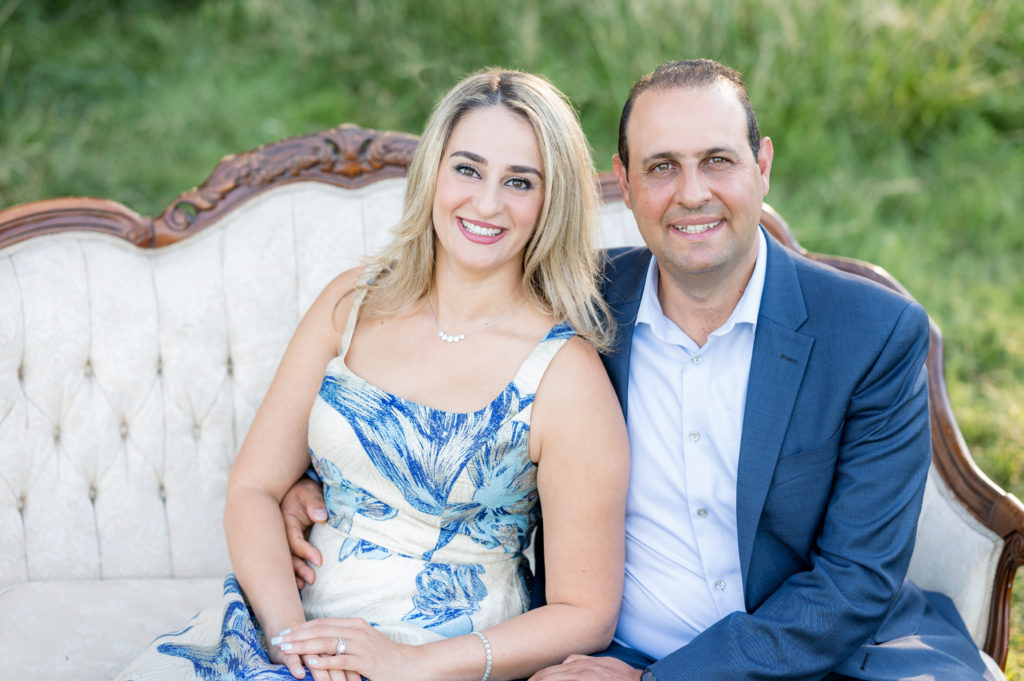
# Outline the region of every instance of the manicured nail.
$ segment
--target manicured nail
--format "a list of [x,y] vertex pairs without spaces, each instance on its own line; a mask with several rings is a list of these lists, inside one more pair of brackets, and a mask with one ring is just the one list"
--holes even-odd
[[289,643],[282,643],[280,646],[280,650],[285,651],[291,650],[293,648],[293,644]]
[[289,628],[282,630],[278,633],[282,636],[286,635],[290,633],[291,633],[291,629]]
[[318,659],[313,657],[309,657],[307,661],[307,665],[315,667],[320,665],[318,664],[320,664]]
[[278,636],[271,639],[270,644],[276,646],[280,644],[283,640],[282,636]]
[[328,516],[326,510],[318,508],[313,510],[311,514],[313,520],[319,522],[326,521]]

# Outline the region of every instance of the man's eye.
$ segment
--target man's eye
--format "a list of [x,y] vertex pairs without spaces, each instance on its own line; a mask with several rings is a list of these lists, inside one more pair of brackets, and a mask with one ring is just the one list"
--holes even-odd
[[672,166],[669,162],[662,162],[657,164],[651,168],[651,172],[659,173],[662,172],[666,172],[670,170]]
[[720,156],[716,156],[708,159],[708,163],[714,165],[723,164],[728,162],[728,159]]
[[459,164],[455,166],[455,171],[460,174],[470,177],[478,177],[478,172],[476,168],[471,165],[467,164]]
[[515,189],[525,191],[531,189],[533,185],[530,181],[524,178],[519,177],[515,177],[508,180],[508,184]]

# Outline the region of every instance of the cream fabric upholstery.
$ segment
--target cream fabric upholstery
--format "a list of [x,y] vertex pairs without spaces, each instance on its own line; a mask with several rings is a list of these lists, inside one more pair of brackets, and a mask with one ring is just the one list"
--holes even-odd
[[929,473],[915,547],[908,573],[909,577],[923,588],[943,593],[952,599],[978,647],[984,646],[992,594],[992,580],[1003,546],[1003,539],[977,521],[955,498],[937,470],[933,466]]
[[[117,238],[83,232],[37,237],[0,250],[0,632],[0,659],[22,679],[90,681],[108,678],[156,635],[181,627],[192,613],[216,597],[229,564],[220,523],[228,469],[297,321],[329,279],[383,244],[400,213],[405,180],[393,178],[353,191],[311,181],[284,185],[241,205],[215,225],[177,245],[157,250],[138,249]],[[988,612],[990,576],[1002,544],[956,503],[937,475],[931,475],[912,573],[916,581],[952,595],[976,640],[983,641]],[[642,244],[629,210],[619,203],[603,208],[603,246]]]
[[65,680],[70,681],[109,681],[158,635],[182,628],[199,609],[217,601],[222,590],[223,578],[175,579],[51,580],[30,582],[0,590],[0,621],[9,628],[0,639],[0,658],[3,662],[0,678],[11,681]]

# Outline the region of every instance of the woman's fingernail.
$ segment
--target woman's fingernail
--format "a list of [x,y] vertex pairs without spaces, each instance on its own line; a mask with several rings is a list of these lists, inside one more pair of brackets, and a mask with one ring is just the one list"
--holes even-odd
[[309,657],[306,663],[310,666],[314,666],[315,667],[320,665],[318,664],[320,664],[318,659],[313,657]]
[[318,509],[313,510],[311,514],[314,521],[327,521],[327,512],[323,509]]
[[278,633],[282,636],[286,635],[290,633],[291,633],[291,629],[289,628],[282,630]]
[[282,636],[276,636],[270,640],[270,644],[276,646],[280,644],[283,640]]
[[279,648],[283,651],[287,651],[292,649],[293,648],[293,644],[289,643],[282,643]]

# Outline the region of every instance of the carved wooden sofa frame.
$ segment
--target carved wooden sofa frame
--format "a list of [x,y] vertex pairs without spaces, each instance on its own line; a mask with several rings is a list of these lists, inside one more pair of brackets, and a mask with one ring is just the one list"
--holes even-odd
[[[181,195],[157,218],[144,217],[115,202],[94,198],[65,198],[33,202],[0,211],[0,347],[31,324],[32,309],[13,310],[15,305],[26,307],[19,270],[26,258],[47,258],[34,252],[50,248],[47,241],[92,233],[109,235],[100,241],[127,242],[152,254],[179,248],[189,239],[235,215],[243,207],[297,182],[357,191],[403,177],[418,139],[414,136],[343,125],[321,133],[292,138],[225,158],[202,185]],[[926,588],[957,591],[953,596],[979,646],[1002,667],[1006,664],[1011,591],[1016,570],[1024,561],[1024,505],[990,481],[975,465],[957,425],[944,382],[942,335],[933,321],[928,366],[933,459],[925,510],[911,573]],[[223,553],[211,562],[190,563],[170,539],[170,549],[155,549],[154,556],[170,552],[170,567],[112,568],[121,564],[102,552],[123,550],[118,534],[126,529],[103,530],[96,481],[83,490],[96,515],[99,568],[69,569],[66,574],[36,553],[47,541],[33,538],[36,533],[52,533],[51,520],[34,515],[30,490],[41,489],[32,463],[19,478],[13,462],[34,453],[14,441],[42,442],[30,417],[19,417],[20,399],[32,410],[26,370],[17,354],[0,350],[0,612],[22,589],[48,579],[78,586],[82,580],[219,578],[226,570]],[[854,259],[808,253],[796,240],[785,220],[766,204],[762,224],[778,241],[810,258],[875,281],[909,296],[906,290],[883,269]],[[598,177],[605,203],[605,246],[641,243],[613,176],[607,173]],[[947,540],[951,525],[963,526],[979,536],[980,548],[966,547],[961,551]],[[243,411],[222,446],[229,460],[253,410]],[[167,514],[175,513],[173,494],[160,478],[159,495]],[[6,628],[0,656],[6,659],[19,640]],[[400,183],[386,201],[390,204],[402,192]],[[149,637],[182,623],[172,621],[163,629],[146,633]],[[22,637],[35,635],[32,625],[21,628]],[[131,296],[133,283],[124,281],[124,296]],[[127,438],[128,423],[121,421],[121,438]],[[54,425],[54,441],[59,440],[60,423]],[[31,600],[21,604],[22,611],[31,610]],[[219,515],[211,520],[219,534]],[[191,546],[200,546],[202,539],[191,538]],[[4,280],[5,266],[14,274]],[[226,375],[233,374],[229,356]]]

